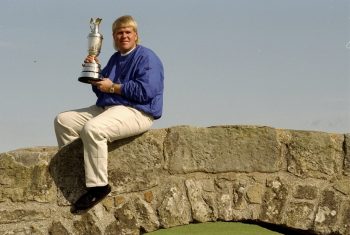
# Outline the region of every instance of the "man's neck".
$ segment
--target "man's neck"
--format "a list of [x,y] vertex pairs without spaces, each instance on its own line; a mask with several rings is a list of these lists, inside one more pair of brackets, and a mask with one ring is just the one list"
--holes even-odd
[[121,52],[121,56],[125,56],[131,53],[136,47],[137,46],[134,47],[128,51],[124,53]]

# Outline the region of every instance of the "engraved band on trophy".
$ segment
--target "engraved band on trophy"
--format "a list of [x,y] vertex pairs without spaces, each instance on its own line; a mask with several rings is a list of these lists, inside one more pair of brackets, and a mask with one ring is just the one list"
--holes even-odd
[[[88,36],[88,54],[91,56],[97,57],[100,53],[102,45],[103,36],[99,31],[99,26],[102,19],[98,18],[95,19],[91,18],[90,22],[90,26],[91,32]],[[78,77],[78,81],[85,83],[91,83],[91,81],[97,81],[101,80],[101,76],[100,73],[101,69],[101,65],[94,61],[91,63],[83,63],[82,66],[83,66],[82,71],[79,78]]]

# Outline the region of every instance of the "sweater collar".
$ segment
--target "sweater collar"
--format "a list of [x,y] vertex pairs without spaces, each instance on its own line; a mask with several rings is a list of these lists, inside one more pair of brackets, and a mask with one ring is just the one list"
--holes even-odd
[[127,52],[125,53],[121,53],[120,52],[121,56],[126,56],[133,52],[137,46],[136,44],[136,46]]

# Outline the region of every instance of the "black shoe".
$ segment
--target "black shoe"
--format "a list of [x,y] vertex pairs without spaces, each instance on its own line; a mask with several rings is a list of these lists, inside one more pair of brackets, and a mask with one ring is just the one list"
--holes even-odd
[[111,191],[111,187],[110,185],[106,185],[106,186],[88,188],[88,191],[77,200],[74,204],[71,210],[72,213],[77,214],[83,213],[90,209],[97,204],[107,196]]

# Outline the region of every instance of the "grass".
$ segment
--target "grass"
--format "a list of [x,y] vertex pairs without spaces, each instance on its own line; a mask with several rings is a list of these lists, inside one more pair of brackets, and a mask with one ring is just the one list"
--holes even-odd
[[279,235],[282,233],[275,232],[254,224],[247,224],[236,222],[207,222],[209,223],[192,224],[165,229],[161,229],[150,233],[145,233],[148,235]]

